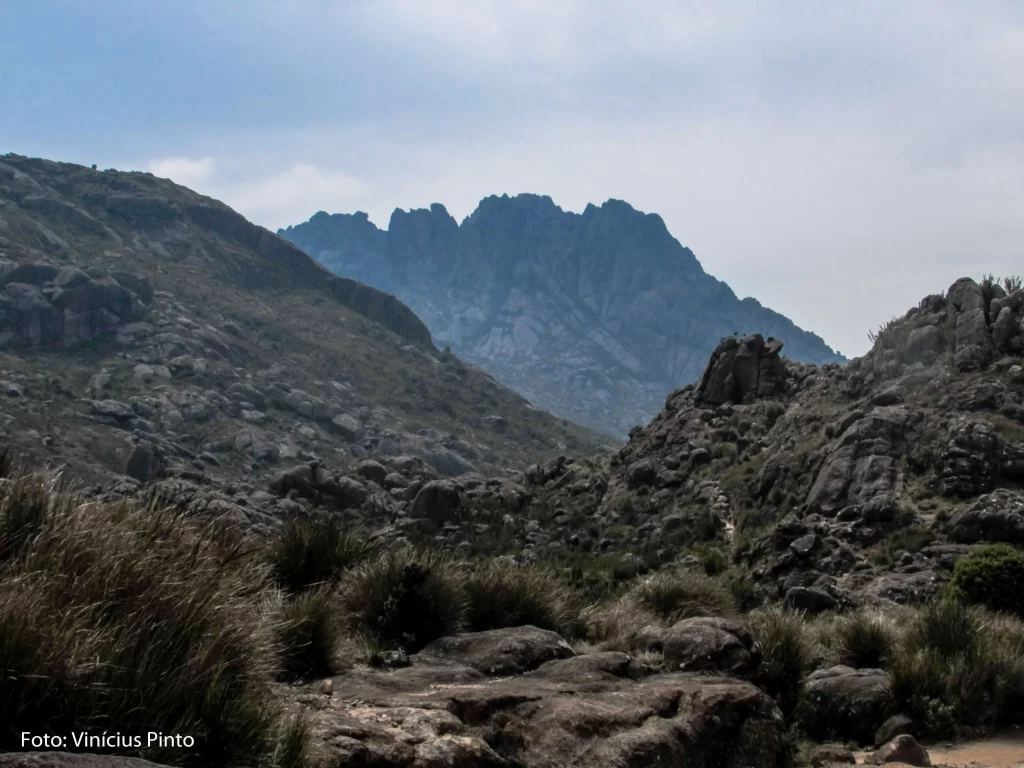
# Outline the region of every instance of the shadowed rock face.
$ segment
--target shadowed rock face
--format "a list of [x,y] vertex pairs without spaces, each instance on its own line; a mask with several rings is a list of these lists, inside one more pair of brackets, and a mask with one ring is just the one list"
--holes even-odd
[[696,380],[719,339],[735,332],[784,338],[792,358],[818,363],[843,361],[818,337],[796,327],[790,320],[750,299],[739,300],[728,286],[705,273],[693,253],[673,238],[658,215],[640,213],[622,201],[610,200],[599,207],[590,205],[580,214],[563,211],[546,196],[487,197],[461,226],[437,203],[428,210],[395,211],[387,231],[378,230],[363,213],[330,216],[320,212],[307,222],[279,232],[334,271],[396,294],[422,317],[438,341],[498,377],[537,404],[557,414],[621,436],[637,423],[645,423],[658,411],[666,391]]
[[141,320],[149,310],[144,302],[152,299],[152,290],[146,277],[119,271],[109,275],[102,270],[93,269],[94,277],[75,267],[58,268],[44,263],[17,264],[0,259],[0,347],[51,346],[65,346],[90,340],[101,335],[117,333],[134,321]]

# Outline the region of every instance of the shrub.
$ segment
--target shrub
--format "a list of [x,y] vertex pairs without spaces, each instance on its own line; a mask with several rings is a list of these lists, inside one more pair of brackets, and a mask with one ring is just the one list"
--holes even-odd
[[298,592],[322,584],[337,581],[343,572],[362,562],[369,554],[370,548],[366,540],[357,532],[349,531],[337,516],[323,513],[317,513],[305,519],[294,519],[286,522],[270,546],[269,559],[274,580],[284,589],[291,592]]
[[674,574],[668,573],[659,573],[644,579],[631,589],[623,598],[651,612],[664,621],[671,623],[694,616],[721,616],[733,612],[733,605],[730,592],[720,581],[700,574],[682,572]]
[[885,543],[885,548],[891,557],[902,551],[916,553],[934,542],[935,537],[933,532],[928,529],[912,525],[893,532],[887,537]]
[[949,588],[949,594],[956,599],[970,603],[983,605],[991,610],[1012,613],[1018,616],[1024,616],[1024,592],[1020,589],[1024,581],[1024,553],[1007,544],[996,544],[976,548],[971,553],[957,561]]
[[581,636],[584,632],[581,616],[581,607],[566,583],[550,570],[536,566],[504,566],[494,563],[490,563],[469,574],[463,584],[463,590],[466,600],[465,629],[471,631],[528,625],[554,631],[567,636]]
[[931,736],[955,736],[958,728],[989,728],[997,722],[1003,706],[1003,699],[1008,670],[1006,660],[991,652],[990,638],[984,632],[984,614],[953,600],[941,600],[924,607],[910,628],[903,646],[894,656],[890,672],[894,697],[902,711],[921,722]]
[[799,613],[786,611],[777,606],[749,614],[748,627],[762,656],[755,677],[755,683],[776,700],[784,714],[788,716],[795,710],[803,687],[803,681],[812,659],[812,647],[807,635],[804,616]]
[[892,625],[881,615],[860,611],[838,619],[833,629],[834,635],[834,646],[839,663],[856,668],[878,668],[886,666],[892,659],[896,649],[898,639]]
[[729,560],[726,554],[720,549],[716,547],[706,546],[700,546],[697,551],[696,554],[706,575],[709,576],[716,576],[726,571],[729,565]]
[[301,594],[287,601],[282,609],[282,621],[278,636],[281,658],[281,675],[286,680],[328,676],[335,671],[334,652],[340,637],[335,596],[330,588],[323,588]]
[[1021,289],[1024,284],[1024,280],[1019,276],[1008,276],[1003,278],[1003,287],[1007,294],[1011,294]]
[[386,552],[347,572],[341,584],[342,601],[353,629],[373,638],[383,646],[415,652],[433,640],[458,632],[464,626],[465,600],[452,562],[440,554],[404,548],[394,552]]
[[[17,748],[21,730],[60,732],[105,730],[138,733],[151,730],[193,734],[195,754],[154,750],[146,755],[155,760],[215,765],[256,763],[269,753],[276,715],[264,683],[272,668],[273,626],[262,609],[265,567],[239,550],[223,550],[215,530],[163,509],[134,507],[124,503],[86,504],[39,487],[40,478],[19,478],[2,493],[7,541],[21,540],[17,555],[2,566],[0,589],[0,750]],[[13,522],[12,506],[26,497],[47,510],[46,515],[26,514],[31,535]]]

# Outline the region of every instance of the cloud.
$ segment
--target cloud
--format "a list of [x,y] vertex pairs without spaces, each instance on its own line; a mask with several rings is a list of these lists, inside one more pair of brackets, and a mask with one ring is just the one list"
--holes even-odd
[[[231,22],[222,8],[192,1],[189,19],[218,43],[201,62],[216,99],[204,121],[192,115],[144,156],[136,151],[117,165],[138,165],[138,158],[164,158],[145,166],[221,199],[268,228],[298,223],[317,211],[365,211],[383,227],[393,210],[441,202],[461,218],[485,195],[528,191],[548,194],[568,210],[616,197],[662,216],[675,236],[692,248],[708,271],[817,332],[848,355],[867,349],[866,331],[965,274],[1018,272],[1024,232],[1024,135],[1024,5],[1000,0],[967,4],[946,0],[825,4],[810,0],[717,4],[671,0],[606,1],[391,0],[362,4],[312,0],[253,0],[252,12]],[[271,73],[245,51],[275,49]]]
[[320,168],[306,163],[296,163],[273,173],[262,175],[253,172],[259,166],[239,167],[238,163],[220,165],[235,165],[235,172],[216,174],[218,164],[215,159],[207,157],[198,159],[170,158],[153,160],[146,165],[146,170],[206,195],[223,201],[251,220],[271,229],[287,226],[309,217],[311,213],[324,208],[332,210],[348,210],[361,204],[366,199],[367,187],[363,182],[341,171]]
[[199,190],[212,178],[215,168],[214,158],[206,157],[201,159],[175,158],[166,158],[154,161],[148,164],[146,170],[161,178],[168,178],[180,185]]

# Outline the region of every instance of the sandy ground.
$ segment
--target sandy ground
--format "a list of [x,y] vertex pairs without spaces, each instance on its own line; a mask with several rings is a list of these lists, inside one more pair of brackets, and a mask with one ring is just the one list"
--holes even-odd
[[[948,747],[937,745],[927,747],[933,767],[938,768],[1018,768],[1024,765],[1024,733],[1016,732],[1000,734],[990,739],[963,743]],[[858,763],[862,764],[864,759],[871,753],[858,754]],[[893,768],[902,764],[888,764]]]

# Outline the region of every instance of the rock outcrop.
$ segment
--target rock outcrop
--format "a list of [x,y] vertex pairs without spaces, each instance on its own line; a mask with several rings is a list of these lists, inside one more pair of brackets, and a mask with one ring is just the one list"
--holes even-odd
[[53,346],[66,346],[91,340],[102,335],[112,335],[146,316],[148,309],[142,297],[152,298],[152,289],[144,276],[121,272],[110,275],[94,268],[91,275],[75,267],[58,267],[43,263],[18,264],[0,259],[0,347]]
[[843,360],[820,339],[752,299],[738,299],[728,286],[705,273],[693,253],[678,243],[657,215],[640,213],[622,201],[610,200],[601,206],[588,205],[581,215],[561,210],[546,196],[487,197],[460,226],[438,203],[428,210],[394,211],[387,231],[378,230],[362,212],[352,215],[318,213],[307,222],[279,232],[333,271],[398,295],[424,319],[436,339],[553,413],[622,437],[636,424],[648,421],[658,410],[665,393],[680,384],[695,381],[720,337],[737,332],[786,339],[788,353],[796,359],[823,363]]
[[782,748],[783,719],[776,705],[753,685],[733,678],[672,673],[651,675],[624,653],[600,653],[574,656],[561,639],[529,627],[440,640],[409,659],[410,665],[384,673],[358,668],[332,681],[333,696],[312,693],[299,696],[298,703],[308,711],[314,743],[324,757],[345,764],[426,768],[445,766],[558,768],[604,766],[611,768],[675,764],[714,765],[726,768],[774,768]]

